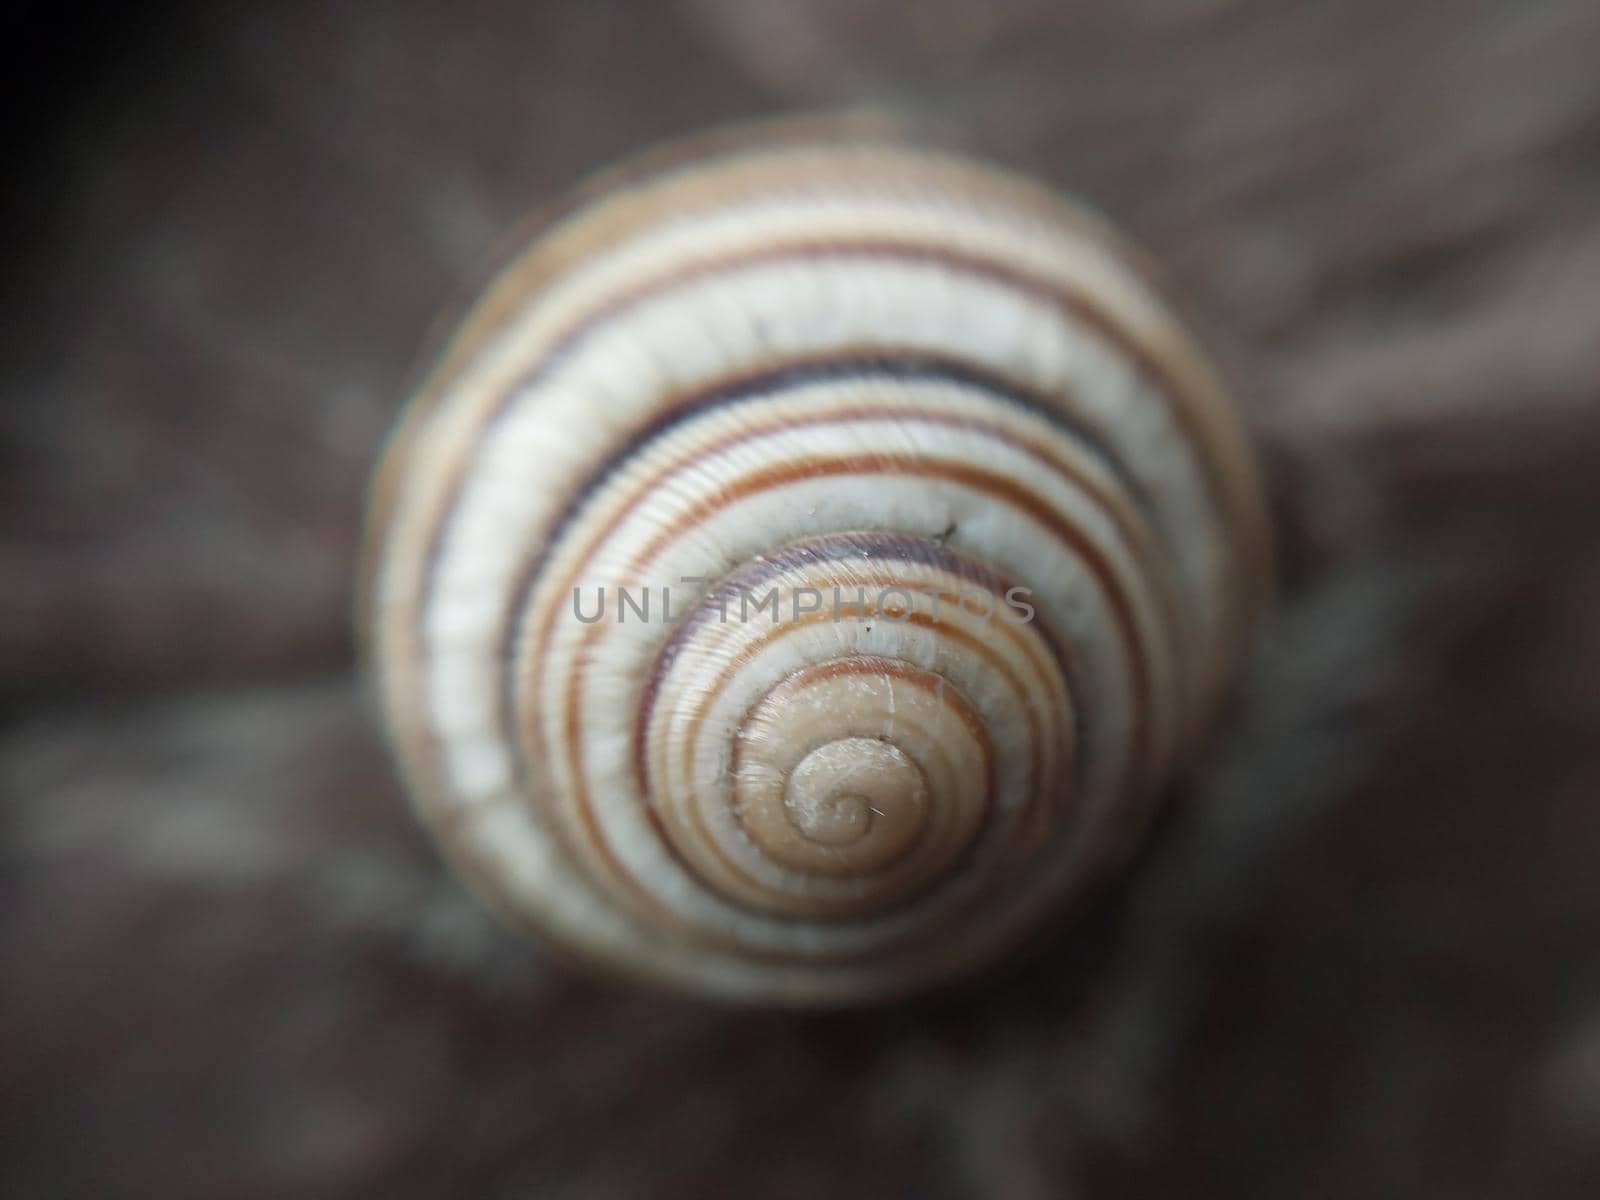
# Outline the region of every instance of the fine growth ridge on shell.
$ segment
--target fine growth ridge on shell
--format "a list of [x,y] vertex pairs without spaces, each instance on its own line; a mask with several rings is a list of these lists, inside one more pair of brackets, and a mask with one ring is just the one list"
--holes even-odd
[[768,1002],[838,1004],[913,992],[980,971],[1060,912],[1130,851],[1158,789],[1213,716],[1266,595],[1267,523],[1255,462],[1234,404],[1135,254],[1097,219],[1037,186],[979,164],[886,141],[814,136],[667,157],[600,190],[531,240],[482,295],[404,417],[374,484],[364,631],[393,744],[420,814],[462,876],[512,924],[611,971],[711,995]]

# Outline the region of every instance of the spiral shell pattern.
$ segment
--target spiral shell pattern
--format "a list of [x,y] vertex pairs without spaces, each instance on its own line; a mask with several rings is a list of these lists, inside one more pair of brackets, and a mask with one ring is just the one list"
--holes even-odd
[[392,736],[420,811],[462,873],[509,919],[604,967],[706,993],[787,1003],[842,1003],[922,989],[990,963],[1128,851],[1159,786],[1211,717],[1265,595],[1267,525],[1251,448],[1218,379],[1132,252],[1092,216],[1032,184],[967,161],[887,143],[807,141],[672,158],[605,187],[548,228],[503,271],[459,330],[399,430],[374,488],[367,632]]

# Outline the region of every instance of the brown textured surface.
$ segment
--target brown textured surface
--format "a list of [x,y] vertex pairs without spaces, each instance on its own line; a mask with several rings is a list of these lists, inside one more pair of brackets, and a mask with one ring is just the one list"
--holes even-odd
[[[18,232],[6,278],[0,750],[0,1191],[13,1196],[1333,1196],[1588,1197],[1600,1190],[1600,74],[1600,11],[1593,4],[1164,2],[682,0],[678,3],[298,5],[172,10],[37,51],[48,71],[20,109],[34,135],[8,186]],[[614,989],[578,976],[501,934],[446,876],[407,816],[351,675],[348,619],[362,487],[432,319],[471,286],[498,237],[585,172],[654,140],[723,119],[845,103],[874,103],[942,127],[952,139],[1086,195],[1151,249],[1241,382],[1268,449],[1284,521],[1287,597],[1227,734],[1184,784],[1146,859],[1100,911],[1026,969],[959,997],[842,1018],[741,1013]]]

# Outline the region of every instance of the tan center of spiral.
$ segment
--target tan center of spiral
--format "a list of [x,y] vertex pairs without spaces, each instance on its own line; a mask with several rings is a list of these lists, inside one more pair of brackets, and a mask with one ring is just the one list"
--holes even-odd
[[852,737],[829,742],[808,753],[791,773],[784,799],[789,819],[809,841],[831,846],[844,846],[860,841],[871,829],[897,843],[908,843],[920,829],[927,805],[927,788],[920,769],[896,746],[870,738]]
[[[974,836],[987,803],[987,737],[969,703],[941,677],[908,663],[874,656],[847,656],[801,670],[777,684],[747,713],[737,737],[733,807],[746,837],[767,861],[808,875],[857,880],[860,886],[837,898],[841,908],[855,911],[908,894],[940,874]],[[818,892],[802,892],[806,906],[823,903]]]

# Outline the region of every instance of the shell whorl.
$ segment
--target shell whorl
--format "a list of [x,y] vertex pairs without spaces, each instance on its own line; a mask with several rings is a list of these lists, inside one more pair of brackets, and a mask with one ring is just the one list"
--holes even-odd
[[1128,850],[1157,788],[1211,717],[1265,594],[1267,528],[1257,473],[1239,421],[1215,375],[1131,251],[1092,217],[1031,184],[965,161],[888,144],[815,142],[679,159],[600,194],[549,228],[503,271],[459,330],[398,431],[374,488],[367,633],[394,741],[420,811],[461,871],[510,919],[603,966],[706,993],[783,1002],[840,1003],[928,987],[989,963]]

